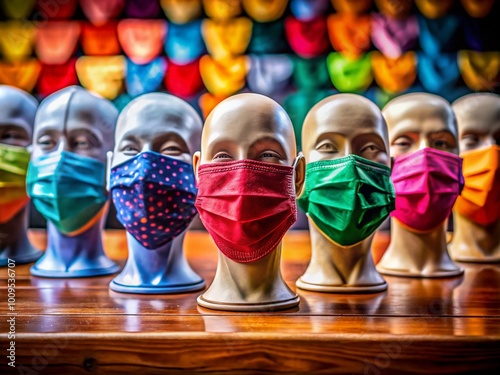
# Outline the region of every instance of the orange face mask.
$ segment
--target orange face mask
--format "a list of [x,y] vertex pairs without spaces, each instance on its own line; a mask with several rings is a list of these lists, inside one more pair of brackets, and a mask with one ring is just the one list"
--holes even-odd
[[215,96],[209,93],[204,93],[206,94],[201,95],[198,102],[202,111],[203,118],[206,119],[212,110],[221,102],[229,96]]
[[278,19],[282,16],[286,9],[289,0],[243,0],[243,7],[249,16],[256,21],[261,23],[274,21]]
[[448,13],[452,6],[454,0],[414,0],[419,10],[426,18],[433,19],[439,18],[444,16]]
[[500,81],[500,52],[485,52],[467,51],[463,50],[458,52],[458,63],[460,71],[465,83],[471,90],[478,91],[493,91],[498,85]]
[[200,71],[203,82],[209,92],[216,96],[228,96],[234,94],[245,86],[245,83],[247,71],[247,61],[245,56],[241,56],[230,59],[219,61],[214,60],[211,56],[205,55],[200,60]]
[[83,24],[81,39],[81,45],[85,55],[96,56],[104,56],[117,55],[121,53],[121,47],[118,39],[117,26],[117,22],[111,21],[104,25],[98,26],[88,23]]
[[16,87],[31,93],[36,84],[42,67],[37,59],[29,59],[24,61],[12,63],[0,62],[0,84],[4,84]]
[[151,20],[127,19],[119,22],[117,30],[120,43],[127,56],[136,64],[145,64],[150,62],[161,53],[167,31],[167,23],[163,20]]
[[250,19],[243,17],[234,19],[223,22],[216,22],[209,19],[205,19],[202,24],[202,35],[207,49],[209,53],[214,59],[219,60],[225,59],[244,54],[249,44],[252,30],[252,23]]
[[385,15],[392,18],[406,18],[410,14],[413,1],[409,0],[375,0],[375,3],[381,14]]
[[328,17],[327,24],[329,37],[332,45],[335,50],[343,53],[343,54],[353,58],[361,54],[370,48],[371,42],[370,33],[371,35],[371,19],[369,15],[365,15],[357,16],[349,14],[333,14]]
[[497,144],[492,146],[465,152],[460,155],[463,159],[463,172],[465,184],[462,192],[455,203],[454,210],[461,215],[480,225],[486,226],[500,220],[500,148]]
[[242,9],[241,4],[241,0],[203,0],[203,5],[206,15],[210,18],[216,20],[227,20],[235,17],[242,13]]
[[108,99],[113,100],[120,94],[123,88],[124,77],[125,73],[126,61],[123,56],[81,56],[76,63],[76,71],[81,85],[91,91],[95,92]]
[[332,5],[338,13],[342,13],[359,14],[365,12],[369,10],[372,4],[372,0],[331,0]]
[[167,18],[171,21],[178,24],[182,24],[187,23],[196,19],[201,16],[202,10],[201,0],[160,0],[160,4]]
[[34,42],[35,33],[36,29],[31,22],[16,21],[0,22],[0,51],[6,60],[13,61],[13,62],[22,60],[32,54],[32,49]]
[[417,61],[415,52],[408,52],[397,58],[393,59],[387,57],[378,51],[373,51],[371,55],[373,76],[377,84],[385,90],[392,93],[398,93],[406,90],[413,85],[417,74],[416,65]]
[[36,34],[35,50],[40,61],[46,64],[63,64],[68,61],[73,54],[77,44],[80,33],[80,26],[78,22],[70,21],[52,21],[37,29]]
[[31,14],[36,4],[37,0],[26,0],[20,1],[4,0],[0,0],[0,6],[2,9],[3,13],[7,18],[12,19],[27,19]]
[[462,5],[465,10],[471,17],[476,18],[482,18],[488,15],[492,8],[495,0],[485,0],[481,1],[473,0],[461,0]]

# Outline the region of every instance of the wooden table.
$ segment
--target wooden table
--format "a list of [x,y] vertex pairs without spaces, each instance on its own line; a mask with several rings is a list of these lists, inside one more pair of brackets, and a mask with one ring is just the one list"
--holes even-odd
[[[84,279],[46,279],[29,276],[29,266],[16,266],[16,369],[7,366],[8,341],[6,268],[0,270],[0,286],[2,297],[0,304],[1,353],[0,374],[85,374],[244,373],[249,374],[272,373],[405,374],[500,373],[500,264],[463,264],[466,270],[464,277],[445,279],[418,279],[386,277],[390,287],[384,293],[359,295],[340,295],[299,291],[301,302],[299,307],[291,310],[271,313],[227,313],[208,310],[197,306],[195,293],[172,295],[126,295],[110,291],[107,286],[112,276]],[[293,289],[294,282],[304,271],[310,255],[308,232],[293,232],[285,237],[282,268],[285,279]],[[193,267],[210,285],[216,265],[216,249],[208,234],[201,232],[191,232],[186,239],[186,254]],[[106,231],[105,245],[108,255],[123,264],[126,258],[126,243],[123,231]],[[44,232],[33,232],[32,240],[39,247],[44,247]],[[379,235],[376,241],[379,247],[388,239]]]

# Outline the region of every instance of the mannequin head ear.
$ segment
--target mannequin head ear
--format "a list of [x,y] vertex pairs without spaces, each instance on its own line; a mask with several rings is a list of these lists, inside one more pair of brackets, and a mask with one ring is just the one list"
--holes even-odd
[[193,155],[193,162],[192,162],[195,178],[196,183],[198,184],[198,170],[200,165],[201,157],[201,153],[200,151],[196,151]]
[[304,186],[305,180],[305,173],[306,165],[305,158],[302,152],[299,152],[293,164],[294,170],[294,178],[296,197],[298,197],[302,194]]

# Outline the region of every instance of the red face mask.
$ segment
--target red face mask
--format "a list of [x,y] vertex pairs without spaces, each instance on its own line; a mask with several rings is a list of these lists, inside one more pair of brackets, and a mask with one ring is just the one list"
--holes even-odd
[[231,162],[202,164],[198,171],[198,194],[195,205],[198,210],[201,220],[222,253],[230,259],[236,262],[253,262],[269,254],[280,242],[287,231],[296,220],[297,211],[293,177],[294,167],[274,164],[251,160],[242,160]]
[[37,84],[37,90],[42,97],[45,97],[59,90],[69,86],[76,85],[79,83],[75,67],[76,59],[75,57],[66,63],[54,65],[52,64],[42,64],[41,72]]
[[185,65],[180,65],[173,63],[170,59],[168,62],[168,67],[164,79],[164,85],[168,92],[182,98],[190,98],[202,90],[203,86],[199,68],[199,59],[196,60]]
[[319,56],[328,50],[329,46],[328,33],[326,19],[322,17],[320,17],[307,21],[302,21],[290,16],[285,20],[285,28],[287,39],[293,51],[302,57],[309,58]]
[[38,0],[37,5],[38,11],[43,13],[48,19],[68,19],[72,18],[76,10],[77,4],[77,0],[66,0],[62,1],[46,0]]

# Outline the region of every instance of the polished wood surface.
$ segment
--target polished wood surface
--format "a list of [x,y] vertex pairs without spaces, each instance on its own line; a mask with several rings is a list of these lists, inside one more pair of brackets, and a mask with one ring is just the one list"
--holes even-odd
[[[466,271],[463,277],[443,279],[418,279],[386,277],[389,287],[385,292],[373,294],[332,294],[298,291],[302,301],[298,307],[290,310],[260,313],[219,312],[202,308],[196,304],[196,296],[201,292],[172,295],[129,295],[109,291],[108,284],[113,276],[81,279],[48,279],[29,276],[29,265],[16,265],[16,369],[7,366],[5,355],[0,363],[0,373],[51,374],[95,374],[226,373],[339,373],[383,374],[436,373],[499,373],[500,367],[500,264],[462,264]],[[285,237],[282,268],[285,281],[295,290],[294,282],[304,271],[310,256],[308,232],[291,232]],[[210,284],[216,267],[217,251],[210,237],[205,232],[190,232],[186,238],[186,254],[194,269]],[[123,264],[126,259],[126,239],[123,231],[106,231],[104,238],[107,255]],[[4,352],[7,347],[7,272],[4,267],[0,272],[0,289],[3,296],[0,306],[0,347]],[[33,231],[30,236],[37,247],[44,248],[45,238],[44,231]],[[374,245],[381,251],[387,244],[387,235],[377,234]]]

